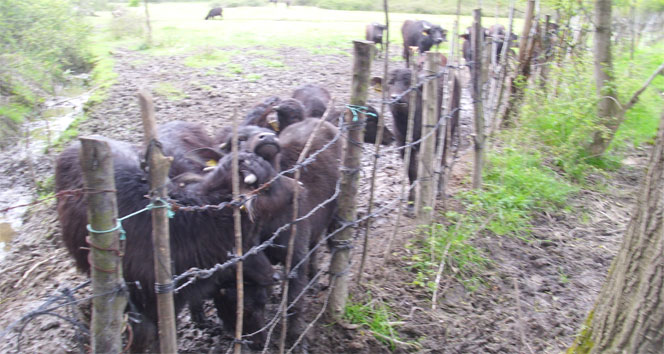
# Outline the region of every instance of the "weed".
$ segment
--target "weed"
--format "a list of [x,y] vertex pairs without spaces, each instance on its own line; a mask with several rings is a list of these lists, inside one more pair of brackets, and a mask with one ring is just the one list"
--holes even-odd
[[233,63],[231,63],[226,66],[226,67],[230,73],[235,74],[242,74],[244,71],[242,65]]
[[166,82],[160,82],[155,85],[154,90],[155,93],[168,99],[169,100],[180,100],[185,98],[188,96],[179,88],[175,87],[172,83]]
[[391,323],[398,318],[393,312],[388,305],[384,303],[381,299],[372,299],[372,292],[367,292],[365,296],[369,302],[354,302],[350,299],[347,304],[345,309],[344,318],[351,323],[367,326],[371,331],[375,338],[381,342],[389,346],[391,350],[397,349],[393,343],[386,338],[392,338],[401,341],[398,335],[395,331]]
[[260,66],[275,68],[283,68],[286,66],[285,65],[282,61],[278,60],[262,58],[253,61],[253,64]]
[[264,75],[260,74],[250,73],[252,74],[247,74],[245,78],[246,79],[249,81],[255,82],[261,79],[263,76]]
[[187,57],[184,61],[185,65],[196,68],[211,67],[230,62],[231,58],[235,53],[234,51],[225,51],[212,49],[211,47],[205,47],[200,53]]
[[407,268],[416,274],[412,284],[425,289],[429,292],[433,293],[435,289],[435,277],[440,263],[445,255],[445,261],[454,271],[459,279],[469,291],[473,291],[482,284],[482,280],[478,275],[485,269],[489,262],[478,249],[467,241],[477,233],[480,223],[473,219],[471,215],[449,211],[445,216],[448,223],[444,224],[437,223],[420,228],[420,233],[425,235],[412,241],[406,246],[411,250],[411,254],[404,259],[409,264]]

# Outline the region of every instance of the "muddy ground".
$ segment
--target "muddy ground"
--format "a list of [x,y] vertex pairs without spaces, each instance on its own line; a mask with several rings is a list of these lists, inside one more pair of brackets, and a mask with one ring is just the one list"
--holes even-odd
[[[611,260],[616,252],[631,211],[646,159],[644,151],[634,151],[627,164],[610,177],[596,176],[607,184],[603,193],[585,190],[570,199],[570,213],[537,215],[531,238],[498,237],[482,230],[471,241],[492,261],[488,272],[481,275],[484,284],[474,291],[467,290],[456,277],[454,265],[448,266],[441,282],[438,303],[432,311],[430,293],[412,283],[416,274],[409,271],[407,242],[413,235],[412,219],[402,218],[406,224],[397,236],[393,259],[384,266],[383,253],[395,222],[396,213],[392,212],[373,221],[365,285],[350,287],[355,300],[365,299],[368,291],[374,301],[382,301],[391,307],[393,330],[403,343],[396,343],[393,348],[378,340],[365,327],[331,326],[323,319],[315,325],[310,336],[309,353],[371,353],[408,351],[442,353],[559,353],[569,346],[598,293]],[[232,61],[243,66],[242,74],[231,74],[223,64],[212,68],[194,68],[183,65],[184,56],[152,56],[119,48],[113,52],[118,79],[104,102],[90,109],[87,120],[78,127],[81,135],[97,134],[138,144],[142,136],[136,92],[139,87],[150,88],[155,96],[158,122],[182,120],[204,123],[211,132],[230,123],[235,110],[240,115],[262,97],[273,95],[286,96],[299,85],[312,82],[323,85],[331,91],[338,105],[349,101],[352,59],[350,55],[313,55],[302,48],[279,48],[269,58],[283,61],[284,67],[264,67],[255,60],[265,48],[251,48],[258,51],[242,50]],[[7,327],[39,306],[51,295],[60,294],[84,282],[86,277],[78,274],[61,241],[53,200],[32,207],[11,245],[11,249],[1,266],[0,294],[1,352],[38,352],[67,353],[80,351],[72,324],[53,316],[40,316],[24,328],[19,324],[4,332]],[[224,352],[229,345],[228,334],[217,335],[194,328],[185,309],[179,316],[178,343],[181,352]],[[401,162],[397,152],[384,153],[379,167],[376,206],[384,206],[399,194]],[[18,157],[16,146],[2,152],[0,190],[28,186],[30,173],[24,157]],[[465,188],[471,160],[469,146],[471,103],[464,92],[461,154],[450,185],[450,194]],[[359,213],[366,213],[372,148],[365,143]],[[311,303],[307,317],[313,320],[326,298],[324,278],[318,291],[308,295]],[[55,155],[52,151],[40,159],[34,170],[38,176],[50,176]],[[360,244],[353,249],[353,280],[359,263]],[[164,83],[169,83],[184,95],[163,94]],[[58,309],[60,315],[73,317],[79,308]],[[381,75],[382,65],[375,61],[371,72]],[[89,295],[87,288],[75,293],[77,300]],[[453,199],[448,208],[461,208]],[[379,93],[372,93],[371,100],[379,99]],[[392,67],[402,66],[402,62],[391,62]],[[396,57],[400,48],[392,48]]]

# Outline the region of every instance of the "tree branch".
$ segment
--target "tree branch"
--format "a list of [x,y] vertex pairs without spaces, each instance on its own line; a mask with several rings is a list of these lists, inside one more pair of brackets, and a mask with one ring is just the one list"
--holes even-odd
[[643,91],[647,88],[654,79],[660,72],[664,72],[664,61],[649,78],[639,90],[637,90],[625,106],[623,107],[622,114],[625,114],[637,101],[638,103],[638,98]]

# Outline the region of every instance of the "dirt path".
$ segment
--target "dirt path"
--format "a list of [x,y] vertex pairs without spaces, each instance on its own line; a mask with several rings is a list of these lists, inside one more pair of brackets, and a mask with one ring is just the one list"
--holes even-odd
[[[523,240],[480,233],[473,241],[493,262],[489,273],[484,276],[484,286],[471,293],[452,275],[443,277],[437,308],[431,311],[430,295],[420,287],[412,285],[414,277],[404,256],[410,251],[404,247],[411,236],[408,227],[397,236],[394,260],[384,267],[382,258],[385,242],[392,230],[395,219],[393,213],[373,223],[366,288],[352,288],[353,297],[360,300],[369,290],[373,298],[388,303],[397,318],[394,329],[403,341],[417,341],[421,352],[477,353],[560,352],[570,344],[598,292],[626,225],[645,161],[644,153],[632,156],[633,165],[620,169],[603,194],[585,191],[570,201],[573,212],[538,216],[531,240]],[[339,103],[348,102],[351,76],[351,57],[346,55],[313,55],[299,48],[270,49],[270,59],[282,61],[282,67],[264,67],[255,60],[267,48],[250,48],[232,60],[242,65],[242,74],[228,74],[225,65],[213,68],[192,68],[184,65],[182,56],[151,56],[125,50],[114,51],[118,81],[110,90],[108,99],[88,112],[90,118],[79,127],[81,135],[97,134],[138,144],[142,137],[136,93],[139,86],[162,92],[166,86],[177,99],[157,94],[155,100],[158,122],[184,120],[204,123],[211,132],[231,122],[234,110],[240,115],[257,100],[270,95],[288,96],[296,86],[309,82],[318,83],[328,88]],[[53,203],[44,203],[33,208],[12,244],[12,249],[1,266],[3,277],[0,283],[0,322],[5,324],[2,329],[43,303],[47,296],[82,283],[86,278],[76,273],[73,264],[61,243]],[[314,330],[310,347],[311,353],[373,353],[391,351],[363,328],[351,329],[319,325]],[[40,316],[24,330],[20,349],[24,352],[77,352],[72,326],[54,317]],[[185,311],[180,316],[178,344],[182,352],[225,351],[228,339],[193,328]],[[384,205],[398,195],[402,165],[397,152],[390,152],[381,159],[376,201],[378,206]],[[6,152],[0,158],[4,162],[2,187],[25,184],[26,167]],[[372,148],[366,144],[360,196],[368,196]],[[1,341],[0,352],[18,352],[17,331],[10,331]],[[451,187],[458,190],[469,171],[463,157],[455,172]],[[325,292],[312,295],[309,317],[313,317],[321,306]],[[462,111],[462,136],[466,139],[470,132],[469,110]],[[53,156],[46,156],[37,173],[51,175]],[[375,62],[371,72],[381,76],[382,66]],[[352,259],[356,267],[359,259],[357,246]],[[396,351],[410,350],[408,346],[396,345]],[[85,290],[77,294],[77,298],[88,295]],[[401,62],[391,62],[392,67],[402,66]],[[462,107],[470,109],[467,97]],[[378,93],[372,93],[372,99],[379,100]],[[362,200],[360,210],[367,204]]]

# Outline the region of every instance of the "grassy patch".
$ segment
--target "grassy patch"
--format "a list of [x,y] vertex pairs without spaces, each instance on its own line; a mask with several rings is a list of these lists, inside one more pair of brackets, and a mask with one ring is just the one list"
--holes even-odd
[[273,68],[284,68],[285,64],[281,61],[279,60],[263,58],[261,58],[253,60],[253,64],[260,66],[268,67]]
[[[519,141],[519,145],[535,146],[538,150],[547,155],[551,163],[562,170],[575,181],[582,182],[589,173],[605,170],[614,170],[620,166],[621,152],[628,146],[636,146],[653,141],[662,109],[661,98],[656,90],[664,91],[664,78],[659,77],[654,80],[651,87],[641,95],[638,103],[626,113],[625,119],[618,130],[607,154],[600,157],[588,156],[584,149],[590,143],[593,132],[597,129],[597,105],[592,66],[592,57],[588,56],[560,69],[554,67],[550,77],[555,77],[547,92],[532,89],[527,91],[520,117],[521,126],[510,138]],[[629,53],[623,53],[615,58],[615,74],[620,100],[624,104],[664,59],[664,44],[651,47],[643,47],[636,51],[634,61],[629,60]]]
[[[352,40],[363,39],[366,24],[373,21],[384,22],[384,13],[377,11],[338,11],[305,6],[292,6],[288,9],[284,6],[267,6],[253,7],[245,6],[224,8],[224,20],[208,21],[203,20],[209,9],[209,3],[201,2],[187,2],[185,3],[149,3],[153,34],[153,45],[144,52],[155,55],[166,55],[191,53],[205,46],[243,48],[259,46],[265,47],[258,50],[268,52],[267,57],[274,53],[274,48],[289,47],[305,48],[315,54],[332,54],[347,53],[352,47]],[[413,18],[413,14],[392,12],[391,20],[394,25],[390,33],[391,42],[397,46],[401,43],[401,34],[398,27],[405,19]],[[455,17],[447,15],[420,14],[416,18],[440,24],[445,28],[450,29]],[[143,43],[142,39],[126,37],[124,44],[134,48],[140,48]],[[471,16],[462,16],[460,26],[468,26],[472,21]],[[103,26],[110,20],[110,14],[94,21]],[[143,8],[128,8],[129,13],[138,16],[142,14]],[[447,42],[438,49],[447,52]],[[507,18],[500,18],[498,22],[506,24]],[[518,20],[515,25],[521,25]]]
[[377,340],[389,346],[392,350],[396,349],[393,342],[389,340],[389,338],[402,341],[394,329],[392,323],[398,318],[386,303],[379,299],[372,299],[371,293],[367,291],[366,297],[369,301],[365,302],[355,302],[351,299],[347,304],[345,309],[344,318],[351,323],[365,326],[369,329]]
[[215,50],[208,47],[200,53],[187,57],[184,62],[185,65],[196,68],[211,67],[230,62],[231,58],[236,52],[232,51],[220,50]]
[[233,63],[231,63],[226,66],[226,68],[227,72],[238,75],[242,74],[244,71],[243,66],[239,64]]
[[415,278],[411,284],[425,289],[430,293],[435,292],[435,280],[440,264],[445,256],[446,269],[455,268],[457,277],[467,289],[473,291],[483,283],[480,275],[490,261],[480,251],[467,241],[479,231],[479,223],[475,222],[470,215],[466,215],[454,212],[446,212],[446,224],[436,223],[428,227],[423,227],[419,230],[424,237],[414,239],[407,246],[408,254],[405,258],[409,270],[415,273]]
[[263,76],[262,74],[258,74],[250,73],[245,76],[245,79],[249,81],[255,82],[261,79]]
[[155,85],[154,90],[155,94],[159,95],[167,99],[172,101],[179,100],[186,98],[187,96],[181,89],[169,82],[160,82]]
[[0,115],[8,118],[16,123],[20,123],[24,121],[26,115],[31,112],[31,108],[25,105],[18,103],[11,103],[4,105],[0,106]]
[[531,150],[521,147],[505,148],[501,151],[488,154],[488,161],[484,176],[484,188],[480,191],[469,191],[460,193],[459,197],[465,202],[468,212],[480,217],[491,218],[485,227],[495,235],[512,235],[520,237],[527,237],[530,232],[530,219],[534,212],[553,211],[563,207],[570,193],[578,189],[558,176],[555,172],[543,164],[540,154],[535,150]]

